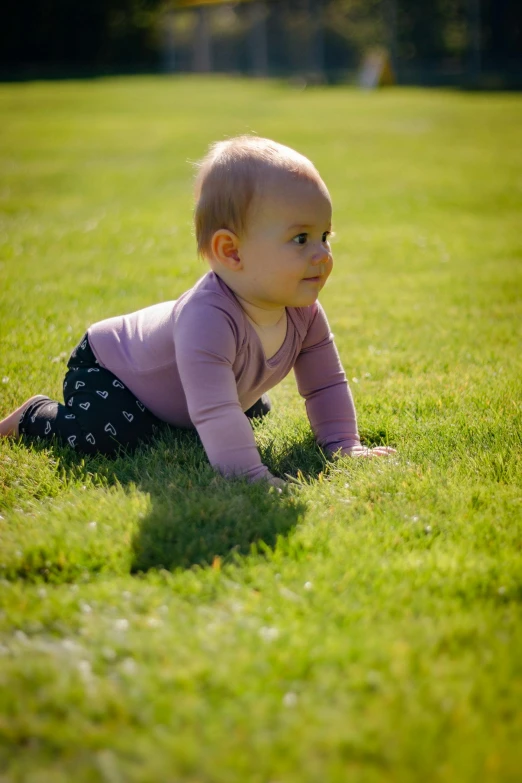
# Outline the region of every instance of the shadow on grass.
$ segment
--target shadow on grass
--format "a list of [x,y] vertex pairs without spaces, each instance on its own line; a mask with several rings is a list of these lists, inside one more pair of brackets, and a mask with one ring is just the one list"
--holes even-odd
[[[208,462],[197,435],[191,432],[168,433],[133,459],[145,459],[149,465],[148,475],[142,475],[138,484],[141,490],[148,492],[153,502],[150,513],[143,519],[133,541],[133,571],[145,571],[151,568],[163,567],[169,569],[211,564],[216,557],[226,562],[235,556],[248,554],[254,545],[264,544],[270,548],[274,547],[278,537],[287,535],[304,515],[307,505],[294,495],[279,494],[264,482],[252,484],[242,480],[226,480],[215,474]],[[275,473],[281,473],[265,453],[262,460]]]
[[238,482],[232,482],[226,488],[221,480],[213,486],[197,487],[185,494],[178,492],[153,503],[153,508],[150,513],[142,522],[133,542],[134,557],[132,567],[133,572],[163,567],[169,569],[211,564],[216,557],[226,562],[235,556],[248,554],[254,545],[263,544],[271,549],[275,546],[278,536],[285,536],[293,529],[306,510],[305,504],[294,497],[278,496],[266,486],[249,487]]
[[[174,568],[210,564],[218,557],[225,562],[237,555],[245,555],[261,543],[270,548],[274,547],[278,537],[287,535],[304,515],[307,505],[295,495],[278,493],[264,482],[252,484],[242,480],[226,480],[216,475],[209,464],[196,433],[185,432],[165,435],[141,455],[154,469],[147,477],[141,476],[139,487],[150,494],[153,502],[151,511],[142,521],[133,542],[134,558],[132,571],[145,571],[154,567]],[[269,455],[270,448],[262,449],[262,460],[274,474],[283,475],[299,460],[302,444],[297,444],[285,454]],[[319,474],[322,464],[319,460],[314,467],[315,476]]]
[[[249,553],[253,548],[274,547],[279,536],[287,536],[306,513],[306,503],[294,493],[279,494],[264,482],[249,483],[244,480],[224,480],[211,469],[196,432],[174,431],[163,434],[150,445],[141,448],[131,455],[123,454],[112,460],[102,457],[82,458],[68,448],[57,445],[51,448],[68,483],[104,486],[133,486],[150,497],[150,506],[133,538],[131,572],[138,573],[154,568],[172,569],[209,565],[217,558],[224,562]],[[298,464],[309,478],[317,477],[324,467],[324,458],[310,435],[309,439],[299,441],[274,453],[270,442],[260,449],[262,460],[274,474],[296,473]],[[49,446],[32,442],[31,448],[49,450]]]

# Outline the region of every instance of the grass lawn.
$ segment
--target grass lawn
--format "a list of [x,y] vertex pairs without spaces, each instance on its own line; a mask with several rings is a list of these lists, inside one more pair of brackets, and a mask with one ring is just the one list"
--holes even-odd
[[252,130],[294,146],[314,160],[332,191],[335,212],[334,272],[322,296],[355,397],[362,437],[367,444],[389,443],[399,449],[396,459],[329,463],[315,446],[292,376],[271,393],[275,410],[255,428],[263,460],[274,473],[300,475],[302,488],[280,498],[261,487],[215,479],[194,433],[171,434],[129,458],[81,460],[66,448],[0,442],[0,777],[1,783],[180,783],[397,783],[519,781],[522,767],[522,191],[522,96],[396,89],[367,95],[344,87],[300,90],[273,83],[186,77],[0,85],[0,412],[2,416],[34,392],[59,395],[68,353],[92,321],[177,297],[207,270],[196,258],[191,227],[191,165],[213,140]]

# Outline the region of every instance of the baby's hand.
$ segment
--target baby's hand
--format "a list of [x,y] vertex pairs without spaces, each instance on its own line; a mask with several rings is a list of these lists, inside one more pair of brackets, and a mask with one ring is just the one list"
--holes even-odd
[[272,486],[276,488],[280,494],[287,486],[287,485],[285,481],[279,478],[273,476],[268,479],[268,483]]
[[396,453],[396,449],[386,446],[381,447],[369,448],[359,445],[360,446],[355,446],[345,452],[346,455],[357,457],[387,456]]

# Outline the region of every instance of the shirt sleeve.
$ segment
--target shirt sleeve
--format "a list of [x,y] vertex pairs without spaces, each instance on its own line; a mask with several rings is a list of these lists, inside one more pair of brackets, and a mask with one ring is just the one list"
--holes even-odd
[[185,393],[190,417],[200,437],[211,465],[226,477],[241,476],[253,481],[272,477],[267,467],[262,464],[249,420],[243,412],[239,402],[233,364],[237,353],[239,339],[237,325],[225,303],[200,301],[193,299],[181,312],[176,322],[174,338],[178,371]]
[[309,421],[317,441],[331,455],[340,449],[343,453],[360,444],[354,403],[326,316],[321,306],[317,303],[316,310],[294,367],[299,392],[304,397]]

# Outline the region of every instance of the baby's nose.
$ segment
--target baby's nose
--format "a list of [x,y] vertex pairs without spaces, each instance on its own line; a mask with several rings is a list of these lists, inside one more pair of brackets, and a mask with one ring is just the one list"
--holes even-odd
[[312,265],[317,265],[325,263],[329,260],[330,254],[329,250],[326,249],[322,243],[314,252],[312,258],[312,262],[311,260]]

